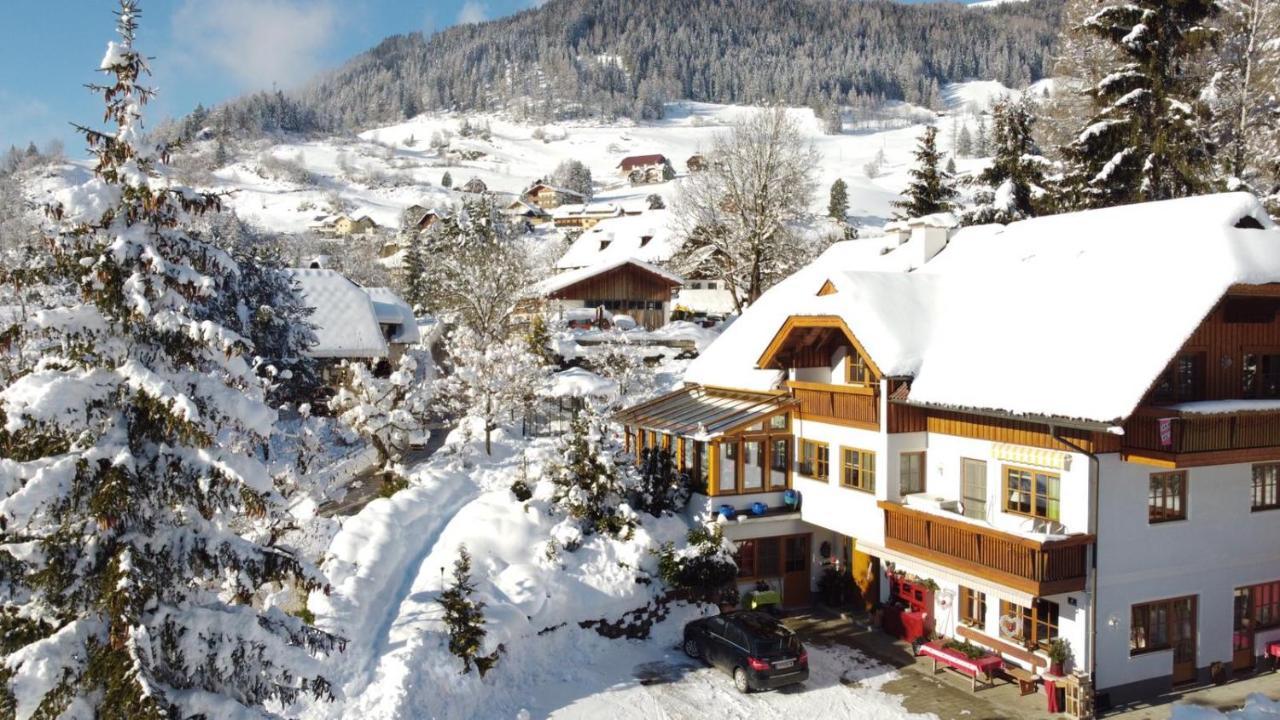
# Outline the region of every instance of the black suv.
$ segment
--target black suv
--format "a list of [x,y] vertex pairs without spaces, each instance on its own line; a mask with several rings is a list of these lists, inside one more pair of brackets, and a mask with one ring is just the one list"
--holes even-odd
[[684,628],[683,651],[692,658],[700,658],[731,673],[738,690],[744,693],[759,689],[771,689],[806,681],[809,674],[807,651],[792,631],[767,614],[753,611],[739,611],[691,621]]

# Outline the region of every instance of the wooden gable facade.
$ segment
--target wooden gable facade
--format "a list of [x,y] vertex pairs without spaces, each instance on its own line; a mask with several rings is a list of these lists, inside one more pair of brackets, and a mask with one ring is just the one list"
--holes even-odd
[[548,299],[581,301],[584,307],[592,308],[603,307],[611,313],[631,316],[637,323],[650,330],[656,329],[666,324],[668,308],[674,290],[680,286],[679,282],[650,271],[633,263],[626,263],[617,267],[606,270],[548,294]]

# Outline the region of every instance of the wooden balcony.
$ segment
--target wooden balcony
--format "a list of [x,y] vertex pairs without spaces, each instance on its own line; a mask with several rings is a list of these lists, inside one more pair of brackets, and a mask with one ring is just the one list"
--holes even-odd
[[1280,458],[1280,410],[1246,410],[1213,414],[1193,413],[1157,406],[1142,406],[1125,423],[1122,443],[1125,452],[1147,456],[1179,467]]
[[874,386],[839,385],[796,381],[786,383],[799,404],[797,415],[800,419],[868,429],[880,429],[879,416],[880,400],[878,388]]
[[1085,590],[1088,563],[1087,549],[1094,541],[1093,535],[1079,534],[1063,539],[1042,542],[934,513],[912,509],[896,503],[882,501],[878,503],[885,513],[885,544],[886,548],[1037,596]]

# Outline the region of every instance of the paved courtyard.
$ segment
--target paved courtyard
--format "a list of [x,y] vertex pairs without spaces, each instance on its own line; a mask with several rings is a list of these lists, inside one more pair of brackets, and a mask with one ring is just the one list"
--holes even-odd
[[[942,671],[933,674],[931,661],[914,657],[909,646],[868,625],[862,617],[849,619],[820,611],[786,618],[786,623],[811,642],[852,647],[900,671],[900,677],[881,686],[884,692],[902,696],[905,710],[915,713],[932,713],[943,720],[1059,720],[1065,716],[1047,713],[1044,691],[1020,697],[1016,684],[998,682],[995,687],[971,692],[969,680],[955,673]],[[1143,704],[1111,709],[1104,717],[1125,720],[1168,720],[1173,702],[1190,703],[1224,709],[1233,709],[1242,705],[1248,694],[1259,692],[1280,699],[1280,674],[1265,673],[1223,685],[1171,693]]]

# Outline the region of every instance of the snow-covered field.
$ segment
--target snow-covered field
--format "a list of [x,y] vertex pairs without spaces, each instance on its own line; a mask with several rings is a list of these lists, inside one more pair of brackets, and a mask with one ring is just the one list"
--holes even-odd
[[[709,150],[716,136],[755,108],[690,102],[668,104],[666,118],[652,123],[581,121],[540,125],[518,122],[496,115],[426,114],[396,125],[372,129],[355,136],[256,145],[251,155],[214,172],[216,189],[234,192],[228,203],[240,216],[280,233],[310,230],[335,195],[351,206],[353,218],[365,214],[384,227],[398,228],[401,213],[407,206],[447,207],[457,200],[457,193],[440,186],[442,176],[448,171],[456,188],[477,177],[493,192],[516,194],[569,158],[587,164],[599,188],[599,202],[639,202],[652,192],[672,197],[673,183],[629,187],[616,166],[627,155],[662,153],[683,173],[688,156]],[[846,112],[843,134],[826,135],[819,121],[808,108],[791,111],[819,154],[814,211],[825,210],[827,189],[837,177],[849,183],[850,216],[874,228],[891,215],[891,205],[906,184],[912,153],[924,122],[939,123],[941,147],[950,149],[952,120],[959,113],[973,127],[972,111],[986,109],[993,100],[1021,94],[992,81],[975,81],[950,85],[945,89],[948,117],[905,103],[891,103],[872,117]],[[313,177],[309,184],[262,176],[260,160],[267,155],[301,166]],[[490,138],[462,137],[457,133],[463,121],[489,126]],[[444,157],[429,145],[433,135],[450,136],[450,153]],[[863,168],[883,152],[884,163],[877,177],[868,177]],[[961,173],[981,167],[981,160],[960,159],[956,162]],[[479,156],[463,160],[458,153]]]

